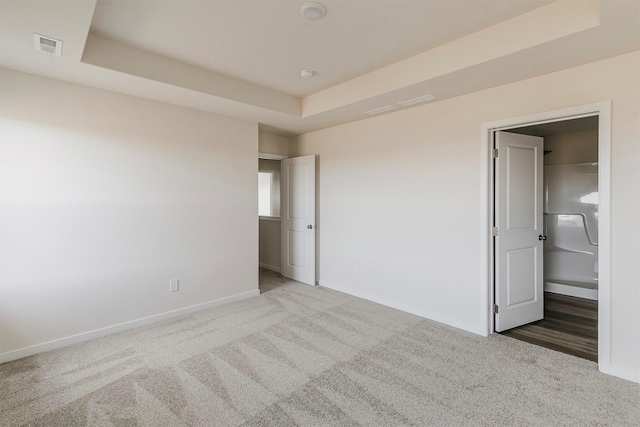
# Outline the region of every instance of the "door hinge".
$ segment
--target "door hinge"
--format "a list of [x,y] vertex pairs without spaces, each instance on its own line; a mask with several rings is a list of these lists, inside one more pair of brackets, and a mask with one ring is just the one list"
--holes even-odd
[[498,227],[492,227],[492,235],[493,237],[497,237],[499,233],[499,231]]
[[499,153],[498,149],[493,149],[492,152],[492,157],[494,158],[498,158]]
[[493,312],[494,314],[498,314],[499,312],[499,306],[496,304],[494,304],[493,307]]

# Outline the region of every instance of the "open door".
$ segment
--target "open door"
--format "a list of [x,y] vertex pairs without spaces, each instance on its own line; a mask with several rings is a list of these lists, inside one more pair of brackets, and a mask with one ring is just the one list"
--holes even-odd
[[543,231],[543,138],[504,132],[495,132],[496,146],[498,150],[495,162],[495,227],[494,231],[495,239],[495,330],[499,332],[542,319],[544,315],[543,282],[543,241],[545,237]]
[[284,159],[281,166],[281,232],[282,262],[281,275],[311,285],[315,285],[315,247],[316,235],[315,212],[315,155]]

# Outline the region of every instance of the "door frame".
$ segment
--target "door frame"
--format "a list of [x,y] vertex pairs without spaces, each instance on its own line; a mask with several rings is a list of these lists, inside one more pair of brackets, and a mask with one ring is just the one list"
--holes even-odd
[[610,221],[610,205],[611,187],[610,183],[611,165],[611,101],[602,102],[483,123],[481,127],[481,206],[480,225],[481,263],[482,299],[486,311],[485,329],[487,336],[494,333],[494,318],[493,314],[494,294],[494,265],[492,228],[494,215],[494,170],[492,154],[493,144],[493,135],[495,131],[593,116],[598,116],[598,150],[599,218],[598,231],[599,235],[598,258],[599,269],[598,284],[598,367],[601,372],[610,374],[610,326],[611,322],[610,299],[611,294],[610,249]]
[[[275,270],[275,268],[270,268],[266,265],[260,262],[260,220],[276,221],[278,222],[282,221],[280,217],[275,218],[273,217],[260,217],[258,214],[257,219],[258,223],[257,232],[257,239],[256,239],[258,251],[258,272],[260,268],[265,268],[280,273],[282,268],[282,261],[278,267],[277,265],[278,270]],[[266,153],[262,152],[258,152],[258,163],[256,168],[257,172],[260,172],[259,163],[260,159],[280,161],[279,162],[289,157],[285,155]],[[270,267],[276,267],[275,265]]]
[[288,156],[276,154],[265,153],[259,152],[258,155],[258,159],[275,160],[282,160],[290,157]]

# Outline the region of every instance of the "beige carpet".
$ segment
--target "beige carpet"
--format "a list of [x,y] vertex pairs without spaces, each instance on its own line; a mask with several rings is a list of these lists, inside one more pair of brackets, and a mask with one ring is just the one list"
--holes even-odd
[[131,330],[51,352],[0,365],[0,426],[73,426],[341,426],[412,425],[419,426],[532,425],[619,426],[640,426],[640,385],[601,374],[594,363],[501,336],[480,337],[334,291],[281,280],[273,274],[264,273],[264,295],[147,327]]

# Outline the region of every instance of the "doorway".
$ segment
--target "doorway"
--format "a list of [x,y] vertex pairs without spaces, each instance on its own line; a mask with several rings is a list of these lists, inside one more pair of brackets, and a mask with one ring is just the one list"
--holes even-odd
[[[501,231],[494,229],[494,221],[499,214],[499,194],[494,193],[494,175],[497,171],[493,161],[493,148],[494,136],[499,132],[508,132],[521,135],[531,134],[549,127],[558,126],[562,127],[572,122],[586,124],[589,120],[597,122],[597,140],[599,204],[598,245],[596,251],[598,258],[597,264],[598,278],[597,303],[591,301],[597,320],[593,320],[597,325],[595,332],[597,343],[597,356],[599,368],[602,372],[609,373],[609,326],[610,322],[609,299],[610,292],[609,271],[609,202],[610,186],[609,181],[610,163],[610,103],[606,102],[484,124],[482,128],[483,156],[483,190],[487,196],[482,218],[486,232],[483,232],[483,251],[486,257],[487,293],[487,325],[489,334],[505,328],[495,326],[500,323],[500,312],[509,309],[496,304],[505,287],[500,288],[500,273],[496,268],[499,264],[499,253],[494,253],[495,241],[500,237],[492,235]],[[557,301],[554,294],[549,304],[547,312],[544,311],[543,277],[538,277],[535,290],[536,296],[521,293],[522,300],[537,300],[540,319],[546,317],[549,322],[561,323],[564,321],[555,319],[551,312],[568,301]],[[513,259],[520,260],[515,275],[511,274],[510,279],[516,278],[524,269],[534,277],[536,273],[526,260],[543,259],[532,249],[526,249],[519,252]],[[538,227],[540,240],[545,238],[541,221]],[[570,307],[572,295],[560,295],[559,299],[568,299]],[[536,250],[541,254],[543,245]]]
[[259,278],[265,283],[275,274],[311,285],[316,285],[316,274],[315,263],[316,259],[315,188],[315,155],[287,158],[288,157],[260,153],[258,166],[259,262],[260,271]]
[[[597,362],[598,236],[598,116],[587,117],[504,130],[511,137],[522,135],[526,137],[542,138],[543,147],[542,164],[542,229],[535,245],[541,252],[542,268],[542,294],[540,315],[530,319],[520,319],[523,324],[515,327],[501,328],[496,323],[496,330],[507,336]],[[502,280],[499,276],[496,281],[497,288]],[[502,203],[497,196],[496,204]]]
[[263,292],[263,284],[265,276],[264,269],[278,275],[281,271],[281,221],[280,212],[281,204],[280,200],[281,162],[285,156],[260,154],[258,161],[258,225],[259,265],[260,269],[259,280],[261,292]]

